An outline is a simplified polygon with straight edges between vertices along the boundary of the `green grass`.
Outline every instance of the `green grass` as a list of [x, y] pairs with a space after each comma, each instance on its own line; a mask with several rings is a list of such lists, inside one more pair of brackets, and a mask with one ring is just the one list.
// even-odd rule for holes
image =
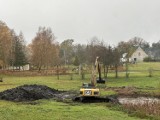
[[155, 70], [160, 70], [160, 62], [140, 62], [142, 63], [131, 64], [129, 65], [129, 69], [132, 70], [143, 70], [141, 71], [145, 70], [149, 70], [147, 69], [152, 68]]
[[[33, 105], [25, 103], [17, 103], [6, 101], [2, 101], [1, 99], [0, 104], [0, 120], [36, 120], [36, 119], [43, 120], [53, 120], [51, 119], [58, 120], [77, 120], [75, 119], [82, 120], [124, 120], [122, 119], [129, 120], [136, 120], [139, 118], [129, 117], [126, 113], [109, 109], [106, 105], [106, 103], [92, 104], [69, 104], [65, 103], [57, 102], [53, 100], [42, 100], [36, 101], [38, 104]], [[56, 76], [51, 76], [23, 77], [17, 77], [5, 76], [4, 78], [4, 82], [0, 84], [0, 91], [1, 91], [21, 85], [26, 84], [41, 84], [49, 86], [49, 87], [58, 89], [63, 90], [76, 90], [78, 91], [80, 87], [83, 82], [89, 82], [89, 80], [83, 80], [83, 81], [77, 76], [74, 77], [78, 79], [71, 80], [70, 81], [69, 76], [60, 76], [60, 81], [59, 79], [58, 81]], [[155, 87], [159, 81], [160, 80], [155, 77], [151, 77], [139, 78], [134, 77], [136, 78], [130, 78], [128, 81], [123, 78], [116, 79], [112, 78], [108, 79], [106, 85], [109, 86], [113, 87], [116, 86], [136, 86], [143, 87], [150, 86]], [[104, 91], [103, 88], [101, 91], [101, 95], [106, 95], [106, 94], [110, 95], [115, 93], [112, 91]]]
[[[33, 105], [28, 103], [18, 103], [0, 100], [0, 120], [56, 120], [137, 120], [138, 118], [128, 116], [128, 114], [126, 113], [115, 110], [113, 110], [107, 107], [107, 103], [94, 103], [90, 104], [74, 103], [67, 103], [57, 102], [53, 100], [39, 100], [34, 102], [38, 104]], [[7, 76], [3, 76], [3, 80], [5, 81], [0, 83], [0, 91], [1, 91], [12, 88], [22, 85], [27, 84], [37, 84], [46, 85], [52, 88], [58, 89], [61, 90], [74, 90], [79, 91], [80, 86], [84, 82], [90, 82], [90, 76], [89, 74], [85, 75], [86, 80], [81, 80], [81, 77], [75, 74], [73, 76], [73, 80], [70, 80], [70, 76], [68, 75], [61, 75], [59, 80], [57, 80], [57, 76], [41, 76], [29, 77]], [[106, 82], [106, 86], [110, 87], [133, 86], [141, 88], [145, 90], [146, 88], [151, 87], [156, 88], [154, 89], [160, 90], [160, 72], [158, 71], [154, 73], [153, 72], [153, 77], [148, 77], [148, 74], [147, 69], [151, 66], [155, 68], [156, 70], [160, 69], [160, 63], [137, 63], [139, 64], [131, 65], [129, 66], [129, 70], [140, 70], [140, 71], [136, 73], [130, 73], [130, 78], [128, 79], [125, 78], [125, 72], [119, 73], [119, 77], [118, 79], [114, 78], [114, 73], [110, 73], [108, 74], [109, 76]], [[111, 91], [106, 91], [103, 89], [101, 89], [101, 95], [106, 95], [115, 94], [115, 92]]]
[[106, 84], [108, 85], [106, 86], [114, 87], [129, 86], [139, 87], [141, 88], [152, 87], [156, 88], [158, 87], [160, 82], [160, 78], [158, 77], [131, 77], [128, 79], [123, 78], [115, 79], [111, 78], [108, 80]]
[[98, 104], [80, 104], [82, 103], [74, 104], [69, 104], [60, 102], [56, 102], [52, 100], [39, 100], [36, 105], [32, 105], [25, 103], [16, 103], [5, 101], [0, 101], [0, 120], [138, 120], [138, 118], [133, 117], [129, 117], [128, 115], [122, 112], [118, 111], [111, 110], [108, 108], [107, 108], [105, 103]]

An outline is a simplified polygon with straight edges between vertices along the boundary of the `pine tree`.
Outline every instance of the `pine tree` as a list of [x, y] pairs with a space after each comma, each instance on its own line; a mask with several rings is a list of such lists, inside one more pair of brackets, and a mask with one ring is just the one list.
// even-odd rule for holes
[[26, 54], [25, 56], [25, 51], [24, 38], [22, 32], [21, 32], [17, 38], [15, 42], [15, 55], [14, 66], [19, 67], [25, 65], [27, 63]]
[[76, 56], [73, 64], [76, 66], [80, 65], [79, 64], [79, 60], [77, 56]]

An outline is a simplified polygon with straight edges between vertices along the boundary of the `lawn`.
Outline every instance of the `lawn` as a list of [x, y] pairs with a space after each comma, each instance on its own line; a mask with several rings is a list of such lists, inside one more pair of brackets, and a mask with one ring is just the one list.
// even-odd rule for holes
[[[128, 116], [128, 114], [127, 113], [111, 109], [106, 105], [109, 103], [95, 103], [87, 104], [79, 103], [75, 103], [69, 102], [71, 103], [55, 102], [57, 101], [50, 99], [52, 100], [39, 100], [32, 102], [13, 102], [0, 100], [0, 120], [56, 120], [138, 120], [139, 118]], [[52, 88], [58, 89], [61, 90], [74, 90], [78, 91], [81, 86], [82, 82], [89, 82], [90, 76], [91, 75], [85, 75], [86, 80], [81, 80], [80, 76], [76, 74], [73, 75], [73, 80], [71, 80], [69, 75], [61, 75], [59, 80], [58, 81], [57, 76], [41, 76], [29, 77], [7, 76], [3, 76], [3, 80], [5, 81], [0, 83], [0, 91], [1, 91], [12, 88], [22, 85], [27, 84], [37, 84], [46, 85]], [[148, 77], [148, 73], [146, 72], [130, 73], [130, 78], [128, 79], [125, 78], [125, 73], [119, 73], [119, 77], [118, 79], [114, 78], [114, 73], [109, 73], [109, 76], [107, 80], [106, 85], [108, 87], [134, 86], [137, 87], [144, 89], [151, 87], [157, 89], [159, 89], [160, 85], [160, 76], [159, 71], [156, 71], [156, 73], [153, 73], [153, 77]], [[131, 70], [137, 71], [139, 70], [144, 71], [151, 66], [158, 70], [160, 69], [159, 63], [142, 63], [140, 64], [130, 65], [129, 68]], [[112, 94], [112, 91], [106, 91], [102, 90], [103, 95], [110, 94]]]
[[0, 101], [0, 120], [45, 120], [138, 120], [138, 118], [133, 117], [129, 117], [126, 113], [118, 111], [110, 110], [110, 109], [106, 107], [106, 103], [82, 104], [83, 103], [73, 104], [69, 104], [60, 102], [56, 102], [53, 100], [40, 100], [35, 102], [35, 105], [32, 105], [28, 103], [16, 103], [5, 101]]

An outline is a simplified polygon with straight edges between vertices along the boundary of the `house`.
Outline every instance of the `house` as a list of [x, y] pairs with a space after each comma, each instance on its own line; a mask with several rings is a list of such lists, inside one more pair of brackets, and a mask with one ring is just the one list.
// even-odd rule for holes
[[148, 57], [148, 56], [145, 52], [141, 47], [138, 47], [135, 51], [134, 53], [133, 51], [133, 53], [130, 58], [131, 58], [131, 61], [136, 62], [142, 62], [144, 58]]
[[12, 70], [27, 71], [30, 70], [30, 64], [25, 64], [27, 65], [17, 67], [15, 66], [11, 66], [7, 69]]
[[[122, 58], [120, 58], [120, 62], [122, 63], [126, 63], [127, 59], [127, 54], [129, 53], [124, 53], [123, 55], [122, 53]], [[132, 62], [131, 58], [128, 58], [129, 62]]]

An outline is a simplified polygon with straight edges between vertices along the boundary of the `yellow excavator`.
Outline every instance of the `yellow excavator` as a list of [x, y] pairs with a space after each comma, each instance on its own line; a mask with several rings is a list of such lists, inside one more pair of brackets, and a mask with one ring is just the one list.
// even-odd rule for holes
[[[98, 100], [102, 99], [98, 96], [100, 96], [100, 92], [99, 88], [96, 87], [96, 83], [101, 84], [105, 84], [105, 80], [101, 78], [101, 70], [99, 61], [99, 57], [96, 57], [95, 65], [94, 66], [92, 71], [91, 82], [92, 83], [83, 83], [81, 88], [80, 89], [80, 95], [74, 99], [77, 101], [80, 100], [81, 102], [86, 101]], [[98, 70], [99, 77], [98, 75], [98, 79], [96, 79], [97, 72]]]

